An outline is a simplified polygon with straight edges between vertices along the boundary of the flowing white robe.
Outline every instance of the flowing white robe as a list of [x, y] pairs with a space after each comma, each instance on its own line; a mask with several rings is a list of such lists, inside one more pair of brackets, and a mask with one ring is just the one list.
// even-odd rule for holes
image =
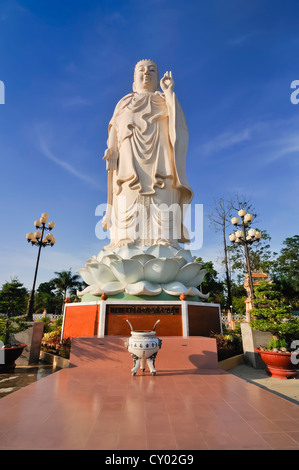
[[132, 92], [121, 99], [116, 107], [108, 128], [108, 148], [114, 148], [118, 153], [118, 163], [116, 169], [113, 173], [112, 184], [109, 188], [113, 211], [110, 249], [129, 242], [136, 242], [146, 245], [160, 243], [169, 243], [177, 247], [179, 242], [184, 243], [188, 241], [188, 235], [186, 229], [183, 225], [183, 209], [187, 207], [193, 197], [193, 193], [187, 181], [185, 163], [188, 144], [188, 130], [184, 114], [178, 101], [174, 94], [171, 103], [166, 100], [164, 94], [160, 92], [150, 93], [136, 93]]

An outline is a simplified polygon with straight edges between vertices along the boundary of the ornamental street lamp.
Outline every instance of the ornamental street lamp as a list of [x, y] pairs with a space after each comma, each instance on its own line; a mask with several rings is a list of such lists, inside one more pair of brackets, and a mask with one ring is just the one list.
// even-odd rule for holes
[[[246, 213], [246, 210], [239, 210], [238, 214], [242, 221], [239, 223], [239, 217], [232, 217], [231, 222], [236, 228], [239, 227], [235, 232], [229, 235], [229, 239], [232, 243], [236, 243], [241, 244], [244, 246], [247, 268], [249, 284], [250, 296], [250, 300], [251, 306], [253, 306], [254, 292], [253, 286], [252, 273], [250, 263], [248, 246], [256, 242], [260, 241], [262, 234], [258, 231], [254, 229], [250, 229], [249, 226], [253, 218], [252, 214]], [[248, 230], [246, 235], [246, 229]]]
[[35, 287], [37, 275], [40, 256], [41, 248], [48, 246], [54, 246], [56, 239], [50, 232], [44, 238], [45, 231], [51, 231], [55, 226], [55, 222], [49, 222], [47, 227], [46, 225], [49, 215], [46, 213], [42, 213], [40, 219], [35, 221], [34, 226], [38, 229], [34, 233], [30, 232], [26, 234], [27, 241], [33, 245], [38, 246], [38, 252], [36, 265], [34, 278], [33, 285], [28, 304], [27, 311], [27, 316], [30, 321], [32, 321], [33, 317], [34, 297]]

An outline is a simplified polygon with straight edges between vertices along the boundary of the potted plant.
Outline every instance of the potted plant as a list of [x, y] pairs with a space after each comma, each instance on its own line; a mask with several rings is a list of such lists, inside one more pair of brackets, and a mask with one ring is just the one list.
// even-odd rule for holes
[[17, 333], [25, 330], [29, 327], [25, 320], [24, 316], [16, 316], [15, 311], [15, 300], [9, 289], [6, 291], [2, 289], [1, 296], [1, 309], [5, 311], [5, 313], [0, 313], [0, 373], [9, 372], [15, 369], [15, 362], [22, 353], [26, 345], [17, 341], [14, 336]]
[[268, 368], [266, 370], [269, 376], [279, 378], [298, 378], [298, 362], [297, 353], [293, 351], [299, 343], [299, 320], [292, 315], [292, 308], [283, 301], [281, 292], [277, 291], [274, 283], [267, 281], [261, 281], [255, 290], [254, 308], [250, 311], [253, 318], [249, 325], [255, 330], [266, 331], [272, 333], [272, 338], [267, 347], [254, 348]]

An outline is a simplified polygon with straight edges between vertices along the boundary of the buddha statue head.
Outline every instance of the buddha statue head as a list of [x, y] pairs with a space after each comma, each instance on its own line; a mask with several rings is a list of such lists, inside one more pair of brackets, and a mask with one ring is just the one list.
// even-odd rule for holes
[[159, 88], [159, 75], [158, 68], [157, 64], [153, 61], [149, 59], [143, 59], [136, 64], [134, 72], [134, 76], [133, 91], [138, 93], [151, 92], [156, 92]]

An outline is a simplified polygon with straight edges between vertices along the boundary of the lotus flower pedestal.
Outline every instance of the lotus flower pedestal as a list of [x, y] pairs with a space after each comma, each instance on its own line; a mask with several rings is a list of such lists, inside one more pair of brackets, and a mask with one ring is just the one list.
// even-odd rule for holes
[[62, 339], [83, 336], [128, 336], [128, 326], [123, 320], [131, 320], [136, 330], [149, 331], [157, 320], [161, 318], [158, 335], [163, 336], [209, 336], [211, 332], [221, 333], [220, 305], [205, 302], [210, 294], [203, 294], [199, 288], [206, 273], [201, 263], [197, 262], [189, 250], [175, 248], [169, 245], [163, 245], [143, 246], [135, 244], [129, 244], [111, 251], [104, 249], [96, 256], [86, 262], [86, 266], [78, 271], [87, 285], [83, 291], [77, 293], [80, 302], [65, 305]]
[[183, 294], [206, 300], [210, 294], [203, 294], [198, 288], [201, 284], [207, 271], [202, 268], [202, 263], [197, 262], [189, 250], [175, 248], [170, 245], [157, 245], [147, 246], [132, 243], [112, 251], [104, 249], [96, 256], [87, 261], [85, 268], [79, 269], [78, 272], [88, 286], [83, 291], [76, 293], [83, 301], [91, 296], [100, 296], [104, 294], [110, 297], [121, 293], [125, 295], [153, 297], [165, 293], [175, 298]]

